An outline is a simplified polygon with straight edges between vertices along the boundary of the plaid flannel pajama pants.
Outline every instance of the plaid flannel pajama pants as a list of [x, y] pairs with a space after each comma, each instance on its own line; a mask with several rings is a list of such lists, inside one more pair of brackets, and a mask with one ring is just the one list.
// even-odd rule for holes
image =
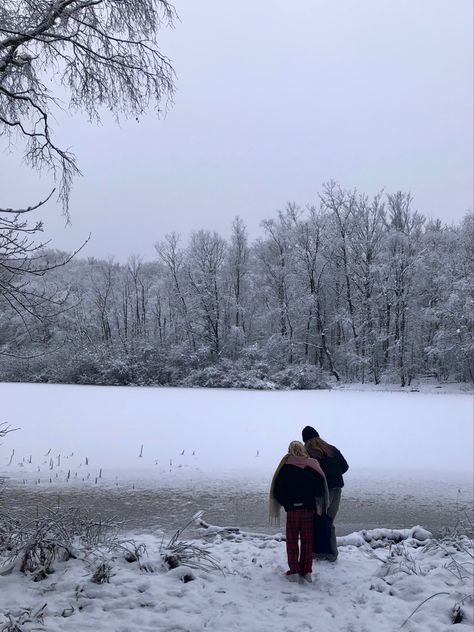
[[[286, 542], [289, 570], [290, 573], [299, 573], [301, 576], [312, 572], [313, 524], [313, 518], [314, 510], [304, 509], [298, 510], [289, 510], [286, 515]], [[300, 548], [298, 545], [298, 538], [300, 541]]]

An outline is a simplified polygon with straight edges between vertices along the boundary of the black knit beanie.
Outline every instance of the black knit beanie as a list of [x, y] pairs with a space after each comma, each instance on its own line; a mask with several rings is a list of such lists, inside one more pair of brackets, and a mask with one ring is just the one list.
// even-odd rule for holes
[[319, 438], [319, 434], [314, 428], [310, 426], [306, 426], [303, 430], [302, 433], [302, 437], [304, 444], [308, 441], [313, 438]]

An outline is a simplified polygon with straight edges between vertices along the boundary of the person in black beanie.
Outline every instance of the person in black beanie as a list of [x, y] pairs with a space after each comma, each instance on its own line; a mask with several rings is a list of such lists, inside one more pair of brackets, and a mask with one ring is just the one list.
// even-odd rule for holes
[[338, 554], [334, 521], [338, 511], [341, 499], [342, 489], [344, 485], [343, 474], [348, 471], [349, 466], [343, 455], [336, 447], [329, 444], [322, 439], [317, 431], [312, 426], [306, 426], [302, 432], [302, 438], [309, 455], [313, 458], [317, 459], [326, 477], [329, 490], [329, 504], [327, 509], [327, 513], [332, 520], [331, 531], [331, 540], [330, 545], [331, 553], [322, 557], [330, 561], [336, 561]]

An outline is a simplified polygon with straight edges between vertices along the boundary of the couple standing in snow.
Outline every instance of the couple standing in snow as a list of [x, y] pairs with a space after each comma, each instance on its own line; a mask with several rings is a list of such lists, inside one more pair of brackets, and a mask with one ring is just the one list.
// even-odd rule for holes
[[316, 430], [310, 426], [306, 426], [302, 432], [303, 443], [294, 440], [290, 443], [287, 454], [283, 457], [277, 468], [273, 477], [270, 492], [270, 519], [273, 524], [279, 524], [280, 507], [283, 506], [287, 514], [286, 527], [286, 543], [289, 569], [286, 575], [291, 582], [301, 577], [308, 582], [312, 582], [312, 565], [313, 557], [335, 562], [338, 555], [334, 522], [340, 503], [342, 487], [344, 486], [343, 475], [349, 467], [344, 457], [338, 449], [324, 441]]

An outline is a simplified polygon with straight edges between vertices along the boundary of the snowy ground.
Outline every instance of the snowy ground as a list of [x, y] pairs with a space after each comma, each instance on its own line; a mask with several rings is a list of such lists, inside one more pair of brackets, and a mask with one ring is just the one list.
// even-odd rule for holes
[[195, 544], [207, 548], [221, 570], [192, 570], [183, 566], [167, 571], [162, 563], [160, 536], [134, 536], [147, 545], [148, 554], [143, 559], [145, 568], [141, 570], [137, 562], [128, 563], [121, 554], [107, 556], [112, 561], [110, 583], [96, 584], [90, 580], [97, 565], [78, 559], [54, 563], [54, 574], [38, 582], [16, 570], [0, 579], [0, 624], [15, 621], [22, 625], [18, 628], [0, 628], [10, 630], [60, 632], [201, 632], [205, 630], [217, 632], [288, 632], [296, 630], [354, 632], [393, 632], [401, 628], [414, 632], [445, 632], [451, 630], [457, 607], [462, 618], [456, 630], [472, 630], [473, 618], [472, 597], [472, 542], [461, 539], [436, 546], [423, 529], [415, 528], [403, 535], [407, 538], [398, 544], [376, 548], [380, 542], [372, 540], [392, 532], [380, 530], [371, 533], [361, 533], [339, 539], [340, 555], [337, 563], [320, 562], [314, 565], [314, 583], [289, 583], [284, 576], [286, 565], [285, 542], [269, 535], [263, 538], [205, 530]]

